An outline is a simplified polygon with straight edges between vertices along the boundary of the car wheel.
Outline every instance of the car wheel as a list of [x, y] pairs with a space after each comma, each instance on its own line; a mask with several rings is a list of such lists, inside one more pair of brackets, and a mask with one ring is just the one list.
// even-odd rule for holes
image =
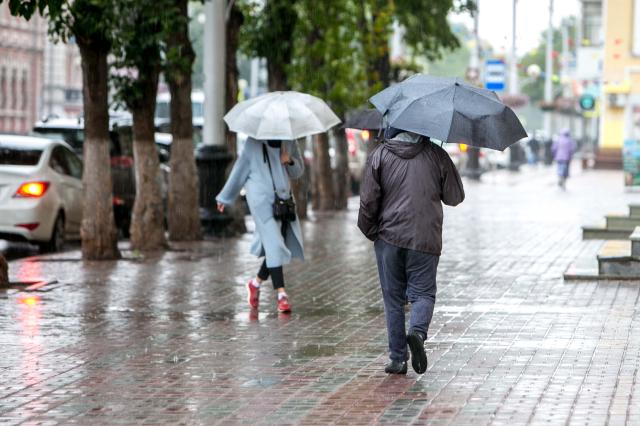
[[65, 240], [65, 226], [64, 217], [62, 214], [58, 214], [53, 228], [51, 237], [48, 242], [44, 243], [40, 246], [41, 252], [47, 253], [52, 252], [56, 252], [62, 250], [64, 246]]

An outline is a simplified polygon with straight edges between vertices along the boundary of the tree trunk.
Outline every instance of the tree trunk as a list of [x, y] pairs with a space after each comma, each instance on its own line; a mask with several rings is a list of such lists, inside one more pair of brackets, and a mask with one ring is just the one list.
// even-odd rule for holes
[[322, 133], [314, 136], [314, 172], [316, 175], [318, 204], [318, 210], [322, 211], [333, 210], [335, 207], [335, 202], [333, 180], [329, 151], [329, 141], [327, 133]]
[[[308, 219], [308, 195], [310, 180], [310, 172], [309, 168], [306, 164], [303, 175], [297, 179], [291, 180], [291, 186], [295, 201], [297, 214], [299, 219], [304, 220]], [[297, 140], [298, 147], [304, 160], [305, 138]]]
[[168, 201], [168, 217], [169, 239], [173, 241], [186, 241], [199, 240], [202, 236], [199, 212], [199, 192], [198, 177], [194, 154], [191, 96], [192, 87], [191, 76], [192, 65], [195, 57], [188, 32], [188, 0], [175, 0], [176, 5], [184, 21], [180, 21], [179, 26], [176, 31], [169, 35], [167, 42], [168, 48], [180, 51], [180, 64], [170, 64], [166, 74], [171, 94], [171, 130], [172, 136]]
[[[234, 3], [226, 27], [226, 89], [225, 93], [226, 97], [225, 102], [226, 111], [228, 111], [237, 103], [238, 95], [238, 85], [239, 71], [237, 65], [237, 53], [239, 46], [240, 27], [243, 25], [244, 17], [236, 2]], [[228, 227], [232, 234], [241, 234], [246, 232], [244, 204], [239, 197], [233, 208], [229, 212], [232, 220]], [[229, 151], [235, 159], [237, 156], [237, 140], [236, 133], [230, 131], [227, 127], [226, 134], [227, 146]], [[233, 166], [234, 162], [230, 162], [227, 172], [227, 177]]]
[[348, 205], [348, 198], [351, 192], [350, 184], [350, 180], [348, 144], [344, 129], [340, 128], [334, 131], [334, 133], [336, 140], [336, 166], [335, 175], [336, 179], [335, 208], [338, 210], [346, 210]]
[[390, 85], [391, 69], [389, 49], [389, 37], [386, 32], [379, 20], [386, 19], [385, 10], [388, 11], [389, 3], [387, 0], [361, 0], [359, 11], [357, 18], [361, 29], [360, 34], [360, 38], [361, 42], [365, 47], [367, 78], [368, 87], [374, 92]]
[[[132, 108], [133, 120], [134, 153], [136, 180], [136, 195], [131, 226], [131, 248], [138, 250], [158, 250], [166, 247], [163, 207], [161, 192], [159, 158], [154, 139], [154, 114], [159, 70], [151, 68], [139, 70], [143, 79], [140, 83], [143, 101]], [[188, 140], [189, 145], [192, 140]]]
[[0, 287], [6, 286], [9, 284], [8, 273], [8, 265], [6, 260], [3, 254], [0, 253]]
[[112, 181], [110, 163], [109, 116], [108, 111], [108, 73], [107, 58], [108, 50], [78, 40], [82, 66], [83, 84], [84, 129], [85, 135], [83, 146], [84, 165], [83, 182], [83, 215], [81, 227], [82, 253], [85, 260], [103, 260], [118, 259], [120, 255], [117, 245], [117, 231], [114, 218], [112, 200]]
[[271, 61], [267, 61], [268, 77], [268, 85], [269, 91], [283, 91], [288, 90], [287, 73], [286, 75], [285, 64], [274, 63]]

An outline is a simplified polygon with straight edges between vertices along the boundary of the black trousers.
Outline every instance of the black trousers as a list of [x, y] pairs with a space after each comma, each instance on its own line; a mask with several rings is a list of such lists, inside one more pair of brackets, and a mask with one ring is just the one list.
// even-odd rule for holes
[[[274, 290], [285, 287], [283, 271], [283, 267], [281, 266], [276, 267], [272, 268], [268, 268], [266, 264], [266, 258], [262, 264], [257, 275], [261, 280], [266, 280], [271, 277]], [[284, 239], [286, 242], [286, 234], [288, 225], [288, 221], [282, 221], [281, 232]]]

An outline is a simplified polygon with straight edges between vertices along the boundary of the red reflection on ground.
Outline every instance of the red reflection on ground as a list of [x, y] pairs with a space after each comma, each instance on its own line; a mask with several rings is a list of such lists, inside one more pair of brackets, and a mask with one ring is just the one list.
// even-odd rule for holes
[[41, 381], [42, 377], [39, 371], [40, 357], [43, 351], [43, 347], [41, 343], [40, 329], [42, 313], [42, 301], [39, 295], [22, 294], [18, 297], [17, 301], [19, 305], [18, 324], [20, 328], [20, 343], [22, 347], [22, 353], [20, 359], [21, 378], [26, 386], [31, 386]]
[[41, 264], [39, 262], [26, 260], [26, 261], [20, 262], [16, 274], [17, 280], [20, 282], [34, 282], [43, 281], [42, 276]]

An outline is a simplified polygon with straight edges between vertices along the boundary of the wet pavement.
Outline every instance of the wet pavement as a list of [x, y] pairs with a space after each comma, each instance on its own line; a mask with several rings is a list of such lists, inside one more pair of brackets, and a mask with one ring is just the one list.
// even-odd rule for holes
[[0, 424], [374, 424], [640, 424], [640, 386], [636, 386], [640, 357], [639, 282], [563, 282], [562, 273], [579, 256], [594, 256], [601, 242], [581, 240], [580, 225], [599, 222], [606, 213], [625, 212], [627, 203], [640, 201], [640, 195], [624, 193], [621, 172], [576, 172], [565, 193], [555, 187], [552, 168], [517, 173], [499, 172], [484, 176], [483, 183], [466, 182], [467, 200], [457, 208], [445, 210], [444, 252], [440, 262], [436, 310], [426, 345], [430, 368], [425, 375], [388, 376], [382, 371], [386, 358], [386, 334], [372, 246], [355, 228], [357, 200], [352, 200], [350, 212], [318, 217], [304, 226], [307, 260], [284, 269], [294, 310], [290, 315], [277, 314], [273, 292], [263, 291], [259, 314], [248, 310], [243, 284], [256, 272], [260, 261], [248, 255], [251, 235], [237, 239], [173, 245], [170, 252], [145, 257], [127, 250], [121, 262], [82, 262], [78, 251], [10, 262], [10, 275], [15, 287], [0, 291]]

